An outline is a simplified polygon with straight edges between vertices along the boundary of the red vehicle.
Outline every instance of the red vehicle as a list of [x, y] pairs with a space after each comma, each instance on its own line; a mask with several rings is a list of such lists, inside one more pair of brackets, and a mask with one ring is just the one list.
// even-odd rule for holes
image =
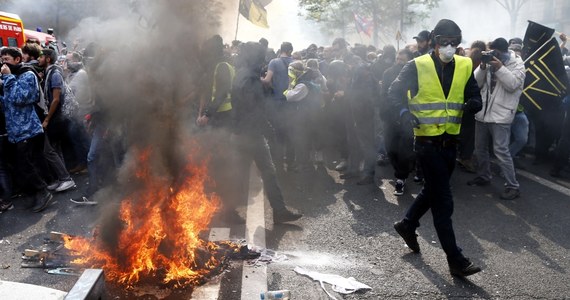
[[23, 23], [19, 16], [15, 14], [0, 11], [0, 46], [20, 47], [24, 44], [26, 39], [25, 36]]
[[24, 29], [24, 33], [26, 38], [26, 42], [29, 41], [38, 41], [43, 47], [48, 46], [52, 44], [56, 44], [56, 38], [53, 36], [49, 34], [43, 32], [33, 31], [35, 30]]

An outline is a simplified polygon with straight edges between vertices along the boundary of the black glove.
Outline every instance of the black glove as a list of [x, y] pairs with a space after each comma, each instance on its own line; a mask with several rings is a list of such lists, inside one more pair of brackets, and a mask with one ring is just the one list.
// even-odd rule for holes
[[409, 126], [413, 128], [420, 128], [419, 123], [420, 125], [419, 119], [410, 112], [406, 110], [401, 114], [400, 119], [401, 124], [405, 126]]
[[482, 109], [482, 102], [480, 99], [470, 98], [464, 105], [464, 111], [474, 114], [478, 112]]

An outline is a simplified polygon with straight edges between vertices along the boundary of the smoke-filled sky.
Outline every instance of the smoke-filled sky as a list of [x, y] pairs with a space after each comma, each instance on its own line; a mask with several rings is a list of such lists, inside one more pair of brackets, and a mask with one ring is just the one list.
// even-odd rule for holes
[[[413, 36], [423, 29], [432, 29], [439, 19], [446, 18], [456, 21], [463, 31], [464, 43], [469, 44], [475, 40], [489, 41], [499, 37], [511, 38], [509, 13], [494, 0], [482, 0], [478, 1], [466, 0], [442, 0], [438, 8], [434, 9], [429, 18], [409, 28], [406, 28], [403, 36], [407, 43], [415, 43]], [[244, 41], [252, 40], [256, 41], [263, 37], [268, 39], [272, 47], [277, 48], [283, 40], [291, 41], [296, 48], [305, 47], [312, 43], [320, 45], [329, 45], [334, 37], [326, 37], [319, 29], [318, 24], [308, 21], [303, 17], [299, 15], [300, 10], [296, 1], [288, 0], [275, 0], [265, 8], [268, 12], [269, 29], [260, 28], [250, 23], [241, 16], [239, 23], [238, 39]], [[542, 23], [544, 16], [531, 8], [531, 2], [527, 2], [526, 6], [521, 9], [514, 35], [523, 38], [528, 19]], [[234, 0], [235, 5], [228, 5], [223, 19], [222, 35], [226, 41], [234, 39], [235, 34], [238, 0]], [[371, 43], [370, 39], [364, 35], [363, 36], [353, 35], [348, 39], [353, 43]], [[386, 33], [382, 39], [386, 42], [395, 42], [386, 40], [396, 35], [393, 33]], [[536, 2], [532, 6], [536, 8]], [[553, 24], [544, 24], [553, 26]]]
[[[501, 36], [509, 39], [511, 35], [509, 16], [506, 10], [499, 5], [495, 0], [482, 0], [478, 1], [466, 0], [442, 0], [439, 7], [431, 12], [431, 17], [415, 25], [405, 28], [403, 35], [406, 43], [414, 43], [413, 36], [423, 29], [431, 29], [442, 18], [448, 18], [457, 22], [463, 30], [464, 41], [468, 44], [477, 39], [490, 40]], [[290, 41], [298, 51], [312, 43], [320, 45], [329, 45], [334, 37], [324, 35], [321, 31], [319, 25], [299, 15], [300, 10], [296, 0], [274, 0], [266, 7], [268, 14], [269, 30], [254, 25], [240, 15], [239, 28], [237, 39], [244, 41], [257, 41], [262, 37], [268, 38], [270, 47], [278, 48], [282, 41]], [[218, 30], [227, 44], [235, 38], [239, 0], [224, 0], [225, 9], [221, 20], [223, 26]], [[23, 16], [31, 15], [29, 11], [36, 12], [41, 8], [49, 7], [52, 11], [54, 7], [47, 4], [58, 2], [54, 0], [18, 0], [8, 7], [0, 7], [1, 11], [5, 9]], [[544, 5], [541, 1], [529, 1], [521, 12], [515, 32], [515, 36], [523, 37], [526, 26], [526, 20], [543, 21], [545, 16], [539, 14], [540, 9], [531, 9]], [[27, 28], [32, 29], [39, 25], [46, 27], [54, 27], [53, 14], [45, 13], [45, 20], [36, 20], [24, 19]], [[352, 43], [371, 43], [370, 39], [364, 35], [354, 35], [347, 38]], [[384, 33], [381, 38], [381, 43], [395, 43], [392, 39], [396, 33]], [[203, 31], [208, 26], [199, 26]], [[544, 24], [554, 26], [554, 24]]]

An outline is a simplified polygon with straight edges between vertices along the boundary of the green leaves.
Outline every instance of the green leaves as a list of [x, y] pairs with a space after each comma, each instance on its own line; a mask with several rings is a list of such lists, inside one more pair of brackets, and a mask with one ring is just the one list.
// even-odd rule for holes
[[379, 31], [388, 33], [395, 32], [399, 28], [401, 23], [408, 24], [417, 22], [428, 17], [429, 11], [438, 6], [441, 0], [337, 0], [298, 0], [299, 6], [305, 13], [306, 18], [319, 22], [329, 31], [334, 30], [344, 33], [348, 30], [354, 30], [354, 14], [369, 18], [375, 21], [376, 27], [373, 34], [377, 36]]

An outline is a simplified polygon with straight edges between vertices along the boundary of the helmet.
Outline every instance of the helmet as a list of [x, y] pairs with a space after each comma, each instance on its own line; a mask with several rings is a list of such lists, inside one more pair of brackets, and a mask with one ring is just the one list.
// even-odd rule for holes
[[441, 19], [436, 25], [432, 32], [432, 33], [434, 37], [441, 36], [457, 36], [461, 37], [462, 33], [461, 34], [461, 30], [459, 27], [454, 21], [446, 19]]

